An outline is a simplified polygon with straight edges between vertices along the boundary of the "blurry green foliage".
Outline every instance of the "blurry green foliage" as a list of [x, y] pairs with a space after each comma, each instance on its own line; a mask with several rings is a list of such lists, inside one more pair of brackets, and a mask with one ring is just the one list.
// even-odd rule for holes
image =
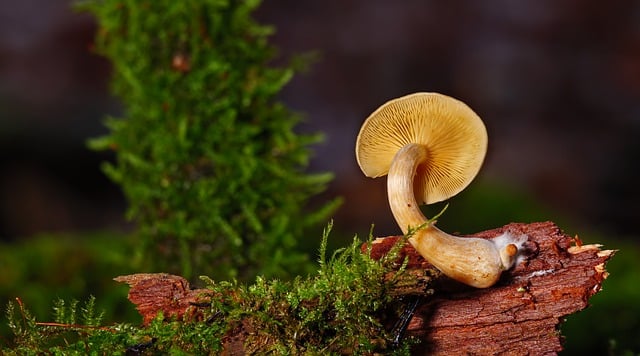
[[480, 179], [472, 183], [469, 187], [459, 194], [445, 202], [431, 205], [423, 208], [427, 217], [433, 216], [439, 212], [445, 204], [449, 204], [447, 211], [438, 220], [438, 227], [452, 233], [469, 234], [502, 226], [512, 222], [521, 222], [526, 223], [542, 221], [553, 219], [558, 226], [566, 226], [566, 222], [562, 220], [561, 214], [553, 212], [551, 208], [543, 205], [539, 200], [527, 194], [516, 186], [501, 182]]
[[[105, 311], [105, 321], [140, 320], [132, 304], [125, 298], [128, 287], [112, 280], [119, 275], [134, 273], [126, 257], [132, 246], [130, 241], [123, 234], [105, 233], [92, 233], [83, 235], [73, 234], [45, 234], [29, 238], [18, 244], [0, 244], [0, 300], [3, 306], [9, 301], [22, 300], [39, 320], [50, 320], [52, 301], [59, 298], [69, 300], [75, 298], [86, 299], [91, 295], [97, 296], [97, 306]], [[4, 321], [0, 326], [0, 336], [6, 336], [8, 332]]]
[[336, 200], [314, 210], [305, 208], [308, 198], [324, 190], [331, 174], [305, 174], [310, 155], [308, 146], [321, 138], [317, 135], [303, 135], [293, 132], [301, 118], [276, 100], [277, 94], [300, 67], [296, 59], [282, 68], [270, 67], [276, 51], [267, 41], [274, 29], [257, 24], [251, 17], [260, 0], [192, 0], [184, 1], [116, 0], [85, 1], [80, 7], [95, 15], [99, 24], [95, 50], [109, 59], [113, 66], [112, 89], [125, 106], [125, 118], [110, 118], [107, 122], [111, 134], [89, 142], [94, 149], [116, 151], [117, 163], [103, 165], [107, 175], [121, 186], [129, 203], [128, 216], [137, 222], [139, 241], [135, 260], [140, 270], [178, 273], [189, 279], [201, 273], [219, 279], [251, 280], [258, 274], [268, 277], [289, 277], [310, 272], [310, 265], [306, 255], [297, 249], [297, 240], [303, 237], [310, 227], [326, 221], [340, 201]]

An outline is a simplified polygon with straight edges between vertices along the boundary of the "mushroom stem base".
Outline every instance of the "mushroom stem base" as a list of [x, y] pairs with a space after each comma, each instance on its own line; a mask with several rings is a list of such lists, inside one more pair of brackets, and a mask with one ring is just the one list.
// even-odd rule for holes
[[422, 256], [447, 276], [462, 283], [478, 288], [486, 288], [496, 284], [504, 268], [499, 251], [495, 244], [490, 240], [479, 238], [468, 238], [451, 236], [431, 224], [426, 227], [415, 232], [409, 241]]

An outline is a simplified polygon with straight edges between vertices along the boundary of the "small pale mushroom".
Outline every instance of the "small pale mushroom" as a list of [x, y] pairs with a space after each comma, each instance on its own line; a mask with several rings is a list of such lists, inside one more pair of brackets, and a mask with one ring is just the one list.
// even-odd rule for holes
[[448, 199], [463, 190], [476, 176], [483, 162], [487, 148], [487, 132], [482, 120], [463, 102], [438, 93], [415, 93], [386, 102], [370, 115], [362, 125], [356, 144], [356, 159], [365, 176], [375, 178], [388, 174], [387, 186], [389, 203], [395, 219], [404, 234], [413, 233], [408, 240], [424, 258], [450, 278], [477, 288], [490, 287], [498, 281], [502, 272], [514, 266], [517, 261], [526, 236], [516, 236], [506, 233], [493, 239], [458, 237], [446, 233], [436, 227], [434, 221], [429, 221], [420, 210], [420, 204], [430, 204]]

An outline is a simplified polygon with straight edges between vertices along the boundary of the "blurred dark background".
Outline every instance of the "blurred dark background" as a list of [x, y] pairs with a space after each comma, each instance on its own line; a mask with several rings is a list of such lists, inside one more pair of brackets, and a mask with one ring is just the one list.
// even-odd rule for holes
[[[365, 178], [356, 165], [353, 146], [361, 122], [376, 108], [387, 100], [416, 91], [438, 91], [466, 101], [484, 120], [489, 130], [490, 146], [485, 165], [472, 189], [484, 182], [528, 196], [550, 211], [546, 219], [555, 220], [558, 213], [578, 231], [595, 230], [618, 236], [633, 236], [640, 212], [637, 207], [639, 171], [634, 168], [640, 154], [640, 1], [618, 1], [605, 5], [598, 1], [443, 2], [431, 1], [335, 1], [313, 2], [277, 0], [264, 2], [256, 17], [278, 29], [272, 40], [283, 55], [314, 50], [320, 55], [307, 73], [296, 77], [281, 95], [284, 102], [307, 117], [301, 131], [323, 131], [326, 135], [325, 143], [314, 147], [313, 170], [335, 172], [336, 178], [326, 196], [343, 195], [346, 202], [336, 216], [336, 226], [345, 231], [366, 233], [373, 222], [379, 235], [397, 233], [386, 204], [385, 181]], [[110, 157], [87, 150], [84, 140], [107, 132], [101, 123], [106, 114], [120, 115], [121, 109], [108, 92], [109, 63], [90, 53], [95, 24], [89, 15], [72, 12], [69, 1], [55, 0], [45, 1], [25, 0], [0, 9], [0, 238], [10, 241], [44, 231], [77, 231], [125, 227], [122, 214], [126, 206], [119, 191], [99, 170], [100, 162]], [[509, 222], [509, 211], [504, 211], [504, 221], [487, 221], [485, 226], [469, 226], [478, 229]]]
[[[278, 28], [272, 40], [283, 56], [314, 50], [319, 56], [306, 73], [296, 77], [280, 96], [285, 103], [306, 117], [299, 131], [326, 133], [325, 143], [313, 147], [312, 171], [333, 171], [337, 177], [319, 200], [342, 196], [346, 201], [335, 217], [337, 236], [367, 235], [373, 222], [377, 236], [399, 233], [386, 203], [385, 179], [365, 179], [354, 160], [354, 143], [362, 121], [388, 99], [419, 91], [437, 91], [463, 100], [483, 118], [489, 133], [489, 151], [482, 171], [469, 188], [453, 200], [441, 222], [447, 231], [468, 233], [496, 227], [513, 221], [554, 220], [570, 234], [578, 234], [587, 242], [603, 242], [607, 248], [622, 249], [609, 266], [612, 276], [592, 302], [597, 306], [570, 318], [565, 331], [574, 353], [614, 349], [617, 341], [622, 349], [638, 348], [640, 277], [637, 222], [640, 218], [637, 162], [640, 157], [640, 1], [506, 1], [479, 2], [406, 0], [330, 1], [266, 0], [256, 15], [260, 21]], [[81, 290], [96, 295], [111, 293], [113, 302], [135, 314], [123, 298], [125, 289], [114, 292], [110, 277], [121, 274], [123, 244], [113, 245], [113, 235], [99, 236], [88, 251], [74, 239], [54, 237], [36, 245], [28, 243], [35, 235], [63, 233], [92, 234], [97, 231], [127, 232], [131, 227], [123, 219], [126, 204], [119, 190], [100, 171], [100, 163], [113, 157], [87, 150], [85, 140], [107, 133], [102, 123], [106, 115], [120, 116], [122, 110], [117, 100], [109, 95], [109, 63], [90, 52], [96, 25], [92, 17], [72, 11], [69, 0], [24, 0], [0, 6], [0, 243], [23, 243], [15, 255], [8, 249], [0, 262], [0, 285], [3, 295], [20, 295], [34, 307], [40, 296], [40, 315], [48, 315], [52, 295], [77, 297]], [[321, 232], [306, 241], [316, 249]], [[49, 273], [55, 264], [63, 272]]]

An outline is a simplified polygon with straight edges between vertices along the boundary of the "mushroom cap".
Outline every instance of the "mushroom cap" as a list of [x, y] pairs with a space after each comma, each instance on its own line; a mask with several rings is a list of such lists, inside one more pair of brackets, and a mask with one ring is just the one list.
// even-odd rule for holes
[[427, 160], [418, 166], [414, 182], [414, 193], [418, 203], [429, 204], [448, 199], [463, 190], [476, 176], [483, 162], [487, 148], [487, 134], [485, 126], [479, 116], [461, 101], [438, 93], [415, 93], [386, 102], [368, 117], [362, 125], [356, 144], [356, 159], [361, 169], [366, 176], [374, 178], [386, 175], [393, 159], [400, 148], [411, 143], [424, 145], [427, 150]]

